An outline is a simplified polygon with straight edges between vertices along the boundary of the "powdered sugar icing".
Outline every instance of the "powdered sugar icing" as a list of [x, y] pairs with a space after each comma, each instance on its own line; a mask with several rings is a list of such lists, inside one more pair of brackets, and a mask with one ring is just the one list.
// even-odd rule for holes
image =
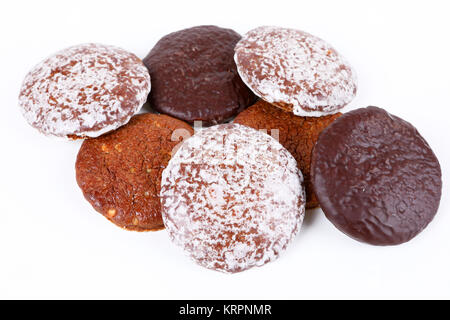
[[144, 104], [150, 91], [150, 77], [147, 70], [139, 58], [124, 50], [116, 47], [97, 44], [82, 44], [65, 49], [53, 55], [37, 65], [28, 73], [24, 80], [19, 98], [19, 104], [23, 114], [30, 124], [44, 134], [62, 137], [72, 136], [85, 137], [95, 137], [124, 125]]
[[244, 82], [261, 98], [276, 105], [292, 109], [293, 113], [300, 116], [321, 116], [336, 113], [353, 99], [356, 93], [356, 73], [342, 56], [326, 42], [314, 36], [302, 31], [286, 28], [263, 26], [252, 30], [245, 34], [235, 48], [235, 61], [240, 75]]
[[226, 124], [204, 129], [185, 141], [170, 161], [162, 175], [161, 190], [162, 215], [167, 230], [174, 243], [182, 247], [196, 262], [205, 267], [225, 272], [237, 272], [272, 261], [284, 250], [300, 229], [305, 210], [305, 199], [302, 174], [298, 169], [295, 160], [288, 151], [270, 136], [239, 124]]

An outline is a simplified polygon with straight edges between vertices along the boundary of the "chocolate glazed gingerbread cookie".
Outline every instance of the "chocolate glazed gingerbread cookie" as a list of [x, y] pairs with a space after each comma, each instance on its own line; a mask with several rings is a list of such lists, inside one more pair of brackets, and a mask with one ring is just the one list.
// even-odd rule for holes
[[164, 228], [160, 210], [160, 201], [159, 196], [161, 175], [162, 171], [167, 165], [181, 137], [186, 138], [193, 134], [193, 130], [188, 124], [165, 115], [144, 114], [133, 117], [129, 123], [118, 130], [95, 139], [91, 139], [84, 141], [78, 155], [76, 163], [76, 176], [78, 184], [82, 190], [85, 197], [95, 209], [116, 225], [128, 230], [143, 231], [158, 230]]
[[199, 26], [172, 33], [163, 37], [143, 60], [149, 71], [152, 79], [152, 92], [149, 96], [150, 103], [155, 110], [191, 123], [196, 120], [202, 120], [206, 124], [215, 124], [227, 121], [253, 102], [256, 98], [243, 82], [238, 74], [233, 58], [235, 45], [241, 37], [235, 31], [214, 26]]
[[412, 125], [380, 108], [369, 107], [355, 110], [341, 116], [322, 132], [313, 151], [312, 164], [312, 179], [315, 191], [325, 215], [337, 228], [357, 240], [376, 245], [396, 245], [410, 240], [425, 228], [436, 214], [440, 201], [442, 185], [440, 164], [427, 143]]

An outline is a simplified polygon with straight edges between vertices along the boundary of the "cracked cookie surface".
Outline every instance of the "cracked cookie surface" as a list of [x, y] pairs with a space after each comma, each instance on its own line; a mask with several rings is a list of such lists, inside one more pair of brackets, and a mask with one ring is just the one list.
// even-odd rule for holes
[[260, 99], [259, 101], [239, 114], [233, 122], [248, 126], [258, 130], [262, 130], [276, 139], [293, 155], [297, 162], [298, 167], [303, 174], [306, 193], [306, 208], [314, 208], [320, 206], [313, 190], [312, 183], [310, 177], [310, 167], [312, 151], [320, 133], [323, 130], [337, 118], [341, 115], [341, 113], [320, 117], [300, 117], [276, 107]]
[[89, 139], [83, 142], [76, 161], [76, 176], [78, 184], [86, 198], [96, 210], [118, 226], [128, 230], [141, 231], [158, 230], [164, 228], [160, 210], [160, 201], [159, 197], [161, 174], [163, 170], [167, 165], [176, 147], [182, 138], [186, 138], [193, 134], [193, 129], [184, 122], [165, 115], [147, 114], [141, 114], [133, 117], [127, 125], [113, 132], [94, 139]]

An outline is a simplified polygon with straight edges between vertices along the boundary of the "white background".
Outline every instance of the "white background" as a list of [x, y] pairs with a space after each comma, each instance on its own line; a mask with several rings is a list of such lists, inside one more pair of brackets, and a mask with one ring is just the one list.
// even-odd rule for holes
[[[110, 1], [0, 1], [0, 86], [1, 90], [0, 159], [0, 298], [122, 298], [169, 299], [258, 298], [277, 299], [312, 298], [450, 298], [450, 206], [448, 194], [450, 151], [450, 37], [449, 1], [243, 1]], [[294, 242], [277, 261], [239, 274], [229, 275], [204, 269], [192, 262], [170, 243], [166, 232], [146, 233], [127, 232], [110, 223], [90, 207], [76, 184], [74, 165], [80, 142], [59, 141], [40, 135], [25, 122], [17, 108], [17, 97], [23, 77], [38, 62], [55, 51], [78, 43], [97, 42], [121, 46], [143, 58], [159, 38], [172, 31], [201, 24], [212, 24], [232, 28], [241, 33], [260, 25], [277, 25], [302, 29], [327, 40], [351, 62], [359, 75], [359, 94], [346, 110], [369, 105], [380, 106], [414, 124], [433, 148], [442, 166], [444, 187], [440, 208], [434, 220], [421, 234], [408, 243], [394, 247], [376, 247], [356, 242], [335, 229], [320, 210], [308, 212], [304, 227]]]

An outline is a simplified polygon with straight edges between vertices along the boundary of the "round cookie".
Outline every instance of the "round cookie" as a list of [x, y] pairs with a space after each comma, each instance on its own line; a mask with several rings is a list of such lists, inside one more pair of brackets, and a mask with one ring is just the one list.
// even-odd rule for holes
[[259, 101], [239, 114], [233, 122], [248, 126], [258, 130], [262, 130], [276, 139], [293, 155], [297, 162], [298, 167], [303, 174], [306, 193], [306, 208], [315, 208], [319, 205], [315, 195], [310, 177], [310, 167], [312, 151], [315, 144], [321, 131], [341, 115], [341, 113], [320, 117], [304, 117], [296, 116], [272, 105], [260, 99]]
[[155, 110], [192, 123], [197, 120], [202, 120], [206, 124], [215, 124], [227, 121], [253, 102], [255, 98], [253, 94], [242, 81], [237, 72], [233, 58], [235, 45], [241, 37], [235, 31], [214, 26], [199, 26], [172, 33], [163, 37], [143, 60], [149, 71], [152, 78], [152, 91], [149, 97], [150, 104]]
[[355, 72], [343, 57], [336, 50], [323, 40], [305, 32], [287, 28], [263, 26], [252, 30], [245, 34], [235, 47], [235, 59], [240, 76], [256, 95], [268, 102], [299, 116], [322, 116], [336, 113], [353, 99], [357, 91], [356, 76]]
[[90, 43], [71, 47], [54, 54], [37, 65], [26, 75], [19, 96], [19, 106], [24, 116], [30, 125], [46, 135], [75, 139], [90, 137], [96, 137], [126, 124], [129, 120], [144, 104], [150, 91], [150, 78], [148, 72], [140, 59], [133, 54], [116, 47]]
[[305, 210], [305, 199], [301, 174], [292, 155], [274, 139], [267, 135], [248, 127], [237, 124], [224, 124], [204, 129], [185, 141], [163, 172], [161, 186], [161, 199], [163, 220], [170, 237], [174, 243], [183, 248], [190, 257], [204, 267], [224, 272], [239, 272], [255, 266], [260, 266], [275, 259], [289, 244], [300, 229]]
[[179, 138], [186, 138], [193, 134], [193, 130], [188, 124], [165, 115], [147, 114], [135, 115], [127, 125], [115, 131], [97, 138], [84, 141], [78, 154], [76, 165], [76, 176], [78, 184], [86, 198], [96, 210], [118, 226], [128, 230], [143, 231], [158, 230], [164, 228], [161, 216], [159, 193], [161, 176], [162, 172], [179, 142]]
[[328, 219], [340, 230], [355, 239], [375, 245], [396, 245], [410, 240], [425, 228], [436, 214], [440, 201], [442, 185], [440, 164], [427, 143], [412, 125], [380, 108], [370, 107], [359, 109], [346, 113], [337, 119], [321, 133], [313, 152], [312, 163], [312, 181], [321, 206]]

